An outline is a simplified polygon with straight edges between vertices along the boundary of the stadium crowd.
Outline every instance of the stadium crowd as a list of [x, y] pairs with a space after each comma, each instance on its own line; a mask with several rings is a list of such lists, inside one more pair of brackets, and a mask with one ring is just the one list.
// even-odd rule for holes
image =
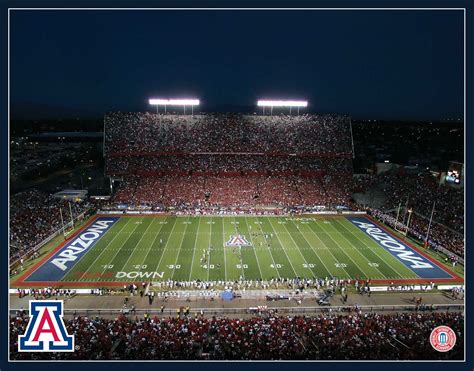
[[402, 175], [382, 175], [377, 179], [379, 183], [384, 183], [384, 192], [388, 197], [384, 206], [387, 209], [397, 207], [401, 201], [403, 207], [406, 206], [402, 203], [408, 199], [408, 207], [413, 207], [419, 213], [429, 217], [431, 213], [434, 201], [436, 201], [434, 219], [461, 233], [464, 231], [464, 192], [461, 190], [439, 185], [439, 179], [427, 174], [414, 176]]
[[[36, 190], [30, 190], [13, 195], [10, 200], [10, 261], [14, 261], [18, 259], [52, 234], [61, 228], [60, 208], [62, 211], [65, 225], [70, 221], [70, 217], [69, 202], [54, 198], [51, 194], [47, 194]], [[91, 205], [87, 200], [80, 202], [70, 202], [71, 210], [74, 218], [89, 209]]]
[[326, 154], [348, 154], [352, 152], [350, 135], [350, 119], [344, 116], [330, 115], [270, 116], [246, 116], [230, 114], [224, 115], [197, 115], [193, 116], [175, 115], [159, 115], [148, 113], [131, 113], [111, 112], [105, 116], [105, 132], [106, 156], [110, 156], [152, 152], [183, 153], [294, 153], [300, 154], [320, 152]]
[[261, 205], [281, 207], [306, 206], [322, 206], [334, 208], [338, 206], [357, 208], [351, 197], [351, 178], [346, 176], [327, 176], [321, 177], [265, 176], [230, 176], [226, 177], [208, 176], [175, 176], [153, 177], [127, 177], [120, 185], [113, 198], [113, 202], [136, 206], [144, 205], [153, 208], [176, 207], [224, 207], [228, 206], [243, 207], [255, 207]]
[[[276, 313], [271, 312], [247, 319], [239, 319], [220, 317], [207, 318], [196, 313], [193, 319], [188, 310], [178, 313], [175, 318], [163, 318], [146, 314], [144, 319], [121, 316], [114, 320], [98, 318], [78, 317], [65, 321], [69, 333], [75, 335], [75, 351], [71, 353], [33, 353], [17, 352], [18, 336], [24, 333], [29, 319], [25, 312], [20, 312], [10, 318], [10, 355], [13, 360], [116, 360], [120, 359], [137, 360], [277, 360], [281, 359], [320, 360], [422, 360], [463, 359], [464, 353], [463, 331], [464, 318], [462, 313], [448, 312], [417, 312], [390, 314], [364, 313], [357, 309], [349, 314], [326, 313], [315, 316], [280, 316]], [[429, 340], [430, 332], [438, 325], [448, 325], [456, 332], [457, 340], [455, 347], [447, 354], [433, 350]]]
[[[428, 240], [426, 241], [429, 223], [426, 219], [414, 215], [411, 219], [408, 231], [408, 236], [414, 237], [425, 244], [427, 248], [432, 248], [436, 250], [440, 250], [440, 248], [444, 248], [455, 255], [464, 258], [464, 237], [458, 233], [440, 224], [432, 223], [429, 231]], [[404, 232], [406, 231], [406, 224], [403, 224], [400, 220], [397, 222], [396, 216], [392, 214], [386, 214], [382, 211], [374, 209], [367, 208], [367, 211], [385, 224]]]
[[[393, 227], [395, 226], [396, 216], [399, 213], [399, 222], [403, 220], [406, 225], [408, 220], [406, 210], [411, 209], [413, 213], [410, 219], [409, 234], [419, 240], [424, 242], [429, 229], [428, 246], [436, 249], [443, 247], [459, 256], [464, 257], [464, 194], [463, 189], [457, 189], [447, 186], [439, 185], [439, 179], [427, 173], [414, 175], [398, 174], [383, 174], [367, 178], [360, 183], [358, 191], [364, 191], [377, 184], [382, 185], [384, 194], [386, 198], [379, 210], [368, 208], [372, 214]], [[435, 207], [433, 215], [433, 221], [430, 227], [429, 222], [433, 206], [435, 201]], [[405, 230], [406, 228], [399, 224], [398, 229]], [[400, 214], [398, 211], [400, 206]]]
[[200, 154], [171, 156], [166, 154], [159, 156], [146, 156], [136, 154], [123, 157], [112, 157], [107, 160], [107, 166], [106, 170], [109, 175], [225, 175], [264, 175], [268, 174], [277, 175], [307, 174], [311, 175], [330, 174], [352, 174], [351, 161], [346, 158], [320, 158], [313, 156], [296, 156], [284, 155], [274, 156], [252, 155], [218, 154]]
[[109, 113], [105, 119], [105, 133], [106, 172], [110, 175], [210, 175], [285, 175], [306, 173], [319, 174], [352, 174], [350, 121], [347, 117], [330, 115], [272, 116], [212, 115], [185, 116], [159, 115], [145, 113]]

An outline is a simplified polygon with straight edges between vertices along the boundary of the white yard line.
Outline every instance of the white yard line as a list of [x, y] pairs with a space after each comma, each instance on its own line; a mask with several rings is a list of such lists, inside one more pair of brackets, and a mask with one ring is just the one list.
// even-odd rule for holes
[[158, 269], [164, 256], [168, 245], [172, 235], [175, 227], [178, 222], [178, 221], [179, 218], [177, 216], [174, 220], [174, 223], [164, 247], [158, 263], [154, 271], [158, 273]]
[[86, 274], [95, 264], [102, 254], [107, 250], [108, 246], [110, 246], [115, 239], [119, 236], [121, 231], [129, 224], [131, 219], [129, 219], [121, 228], [115, 235], [111, 240], [103, 249], [96, 258], [86, 271], [81, 275], [78, 280], [80, 281]]
[[[174, 279], [174, 274], [176, 270], [176, 266], [179, 258], [180, 253], [186, 232], [190, 223], [186, 223], [186, 226], [184, 232], [182, 233], [182, 237], [181, 241], [179, 245], [178, 251], [173, 267], [173, 271], [171, 277], [173, 281]], [[190, 215], [189, 217], [188, 215], [186, 222], [189, 222]]]
[[211, 229], [209, 233], [209, 237], [208, 252], [207, 272], [207, 281], [209, 281], [210, 273], [211, 252], [211, 251], [210, 247], [212, 243], [212, 231], [213, 225], [214, 223], [212, 215], [211, 217]]
[[249, 233], [249, 237], [252, 243], [253, 248], [252, 250], [256, 259], [258, 268], [260, 273], [260, 277], [262, 280], [264, 279], [262, 273], [260, 266], [259, 260], [256, 251], [257, 246], [254, 243], [252, 239], [251, 232], [245, 216], [244, 219], [247, 229]]
[[279, 242], [286, 256], [295, 275], [295, 278], [299, 276], [294, 267], [291, 260], [286, 252], [286, 251], [282, 242], [279, 237], [270, 220], [270, 218], [268, 221]]
[[[279, 277], [280, 279], [281, 277], [281, 276], [278, 269], [274, 259], [273, 255], [270, 250], [267, 243], [265, 238], [265, 245], [270, 254], [271, 257], [273, 262], [274, 268], [276, 270]], [[264, 233], [262, 228], [260, 222], [257, 222], [258, 225], [262, 234], [262, 238], [264, 238]]]
[[[399, 272], [396, 268], [391, 265], [384, 259], [379, 255], [378, 256], [377, 252], [373, 249], [368, 248], [383, 261], [394, 271], [402, 278], [405, 276]], [[361, 242], [365, 244], [365, 242], [357, 235], [359, 234], [354, 232], [354, 233], [347, 228], [345, 227], [343, 223], [339, 223], [342, 227], [346, 229], [350, 234], [356, 238]], [[387, 278], [391, 278], [393, 277], [389, 277]], [[391, 253], [390, 256], [392, 256]]]
[[164, 224], [159, 223], [160, 227], [158, 231], [157, 231], [155, 236], [151, 244], [150, 243], [150, 247], [147, 251], [145, 255], [144, 253], [144, 257], [140, 265], [140, 269], [139, 272], [143, 271], [142, 270], [142, 268], [141, 268], [144, 264], [146, 260], [147, 256], [148, 258], [149, 253], [152, 249], [152, 248], [155, 243], [158, 236], [162, 229]]
[[[140, 224], [138, 222], [132, 232], [130, 232], [129, 236], [124, 242], [119, 249], [118, 248], [116, 252], [114, 255], [111, 260], [107, 263], [104, 265], [110, 265], [110, 264], [115, 258], [118, 255], [122, 248], [126, 243], [133, 235], [133, 234]], [[102, 275], [107, 269], [106, 267], [102, 272]], [[142, 219], [143, 221], [143, 218], [139, 218]], [[141, 236], [140, 240], [142, 238]], [[105, 252], [105, 249], [104, 250]]]
[[[242, 255], [241, 247], [239, 247], [239, 254], [241, 269], [244, 280], [245, 280], [245, 274], [243, 266], [243, 262]], [[233, 217], [234, 223], [234, 228], [237, 236], [239, 233], [236, 226], [237, 226], [237, 222], [235, 218], [236, 217]], [[227, 248], [225, 247], [224, 247], [225, 249]]]
[[[346, 253], [344, 248], [334, 239], [332, 238], [330, 234], [327, 234], [330, 239], [337, 245], [344, 255], [348, 257], [363, 274], [366, 275], [366, 270], [365, 270], [358, 265], [352, 258], [351, 256]], [[325, 231], [321, 232], [324, 233], [325, 233]], [[382, 274], [382, 278], [384, 277]], [[330, 226], [333, 228], [335, 227]], [[380, 271], [379, 272], [380, 274]]]
[[[309, 232], [315, 236], [321, 243], [324, 247], [330, 254], [334, 259], [337, 263], [338, 261], [338, 259], [334, 256], [330, 250], [319, 237], [311, 228], [309, 225], [305, 225], [308, 229], [309, 227]], [[311, 248], [313, 248], [314, 253], [317, 254], [316, 249], [315, 251], [311, 244], [307, 239], [304, 233], [301, 233], [301, 234], [307, 242]], [[353, 278], [345, 269], [343, 266], [342, 268], [346, 273], [348, 278]], [[329, 273], [331, 273], [331, 272], [324, 263], [323, 259], [321, 257], [320, 259], [323, 263], [323, 264]], [[293, 221], [291, 222], [296, 225]]]
[[[132, 257], [137, 250], [136, 251], [136, 247], [135, 247], [131, 254], [129, 256], [127, 260], [121, 268], [120, 271], [124, 271], [124, 269], [126, 266], [131, 257]], [[147, 227], [139, 241], [138, 241], [136, 246], [138, 246], [139, 246], [146, 233], [149, 228], [153, 223], [153, 219], [150, 224]], [[146, 257], [146, 254], [145, 255]]]
[[[295, 246], [296, 250], [298, 250], [303, 259], [306, 263], [307, 265], [307, 269], [309, 269], [313, 275], [315, 275], [314, 274], [313, 270], [309, 267], [309, 263], [308, 262], [302, 253], [301, 250], [291, 234], [286, 227], [286, 224], [280, 224], [283, 225], [286, 232], [290, 237], [293, 242], [294, 246]], [[277, 233], [274, 227], [273, 230], [274, 228], [276, 235]], [[320, 258], [319, 260], [321, 260]]]
[[[371, 263], [371, 262], [367, 257], [363, 255], [360, 251], [350, 240], [345, 237], [344, 237], [353, 247], [357, 252], [360, 255], [369, 263]], [[384, 274], [376, 267], [368, 266], [378, 271], [380, 275], [380, 277], [377, 276], [373, 278], [382, 278], [380, 279], [386, 278]], [[345, 254], [344, 248], [335, 240], [330, 236], [329, 236], [341, 249]], [[339, 231], [331, 224], [330, 223], [330, 227], [334, 229], [335, 231]], [[360, 270], [364, 271], [363, 269]]]
[[225, 240], [225, 234], [224, 221], [222, 221], [223, 236], [222, 234], [223, 242], [222, 246], [224, 253], [224, 262], [225, 278], [225, 282], [227, 282], [227, 276], [226, 261], [226, 257]]
[[193, 255], [191, 264], [189, 277], [188, 281], [191, 281], [192, 272], [193, 270], [194, 262], [196, 247], [197, 236], [199, 235], [199, 230], [202, 218], [200, 216], [198, 222], [198, 227], [196, 233], [196, 237], [194, 242]]

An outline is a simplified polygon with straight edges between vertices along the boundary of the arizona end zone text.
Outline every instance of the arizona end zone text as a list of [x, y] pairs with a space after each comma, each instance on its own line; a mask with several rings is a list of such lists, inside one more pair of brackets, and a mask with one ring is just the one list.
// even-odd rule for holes
[[34, 281], [60, 281], [70, 270], [97, 242], [119, 218], [117, 217], [98, 217], [90, 226], [86, 228], [57, 251], [53, 255], [49, 260], [33, 272], [26, 280], [27, 282]]
[[428, 259], [397, 239], [389, 235], [385, 230], [374, 224], [369, 222], [367, 218], [362, 218], [348, 217], [349, 220], [375, 240], [400, 261], [415, 272], [420, 278], [450, 278], [452, 276], [429, 260]]

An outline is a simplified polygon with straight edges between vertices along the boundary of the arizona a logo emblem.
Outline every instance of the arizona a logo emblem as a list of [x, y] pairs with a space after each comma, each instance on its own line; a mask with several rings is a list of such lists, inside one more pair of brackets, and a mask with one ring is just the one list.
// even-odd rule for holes
[[59, 300], [55, 301], [31, 300], [29, 303], [29, 310], [30, 320], [27, 326], [25, 334], [19, 336], [18, 347], [18, 352], [74, 352], [74, 336], [68, 334], [63, 319], [63, 301]]
[[245, 236], [238, 234], [240, 235], [231, 235], [229, 240], [225, 243], [225, 246], [238, 246], [236, 247], [245, 246], [251, 246], [251, 245], [245, 238]]

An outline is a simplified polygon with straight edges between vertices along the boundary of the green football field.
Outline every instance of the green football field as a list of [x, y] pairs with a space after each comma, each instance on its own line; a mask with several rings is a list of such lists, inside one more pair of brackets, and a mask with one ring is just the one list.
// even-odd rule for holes
[[56, 281], [64, 283], [89, 283], [159, 281], [171, 279], [175, 281], [232, 281], [241, 279], [302, 278], [320, 277], [357, 278], [369, 278], [375, 280], [414, 280], [422, 278], [348, 219], [342, 216], [326, 217], [295, 217], [211, 216], [207, 217], [185, 216], [121, 216], [83, 255], [68, 263], [68, 268], [60, 278], [48, 278], [49, 271], [53, 272], [50, 261], [42, 261], [23, 277], [26, 282], [39, 281], [33, 277], [38, 274], [41, 282]]

